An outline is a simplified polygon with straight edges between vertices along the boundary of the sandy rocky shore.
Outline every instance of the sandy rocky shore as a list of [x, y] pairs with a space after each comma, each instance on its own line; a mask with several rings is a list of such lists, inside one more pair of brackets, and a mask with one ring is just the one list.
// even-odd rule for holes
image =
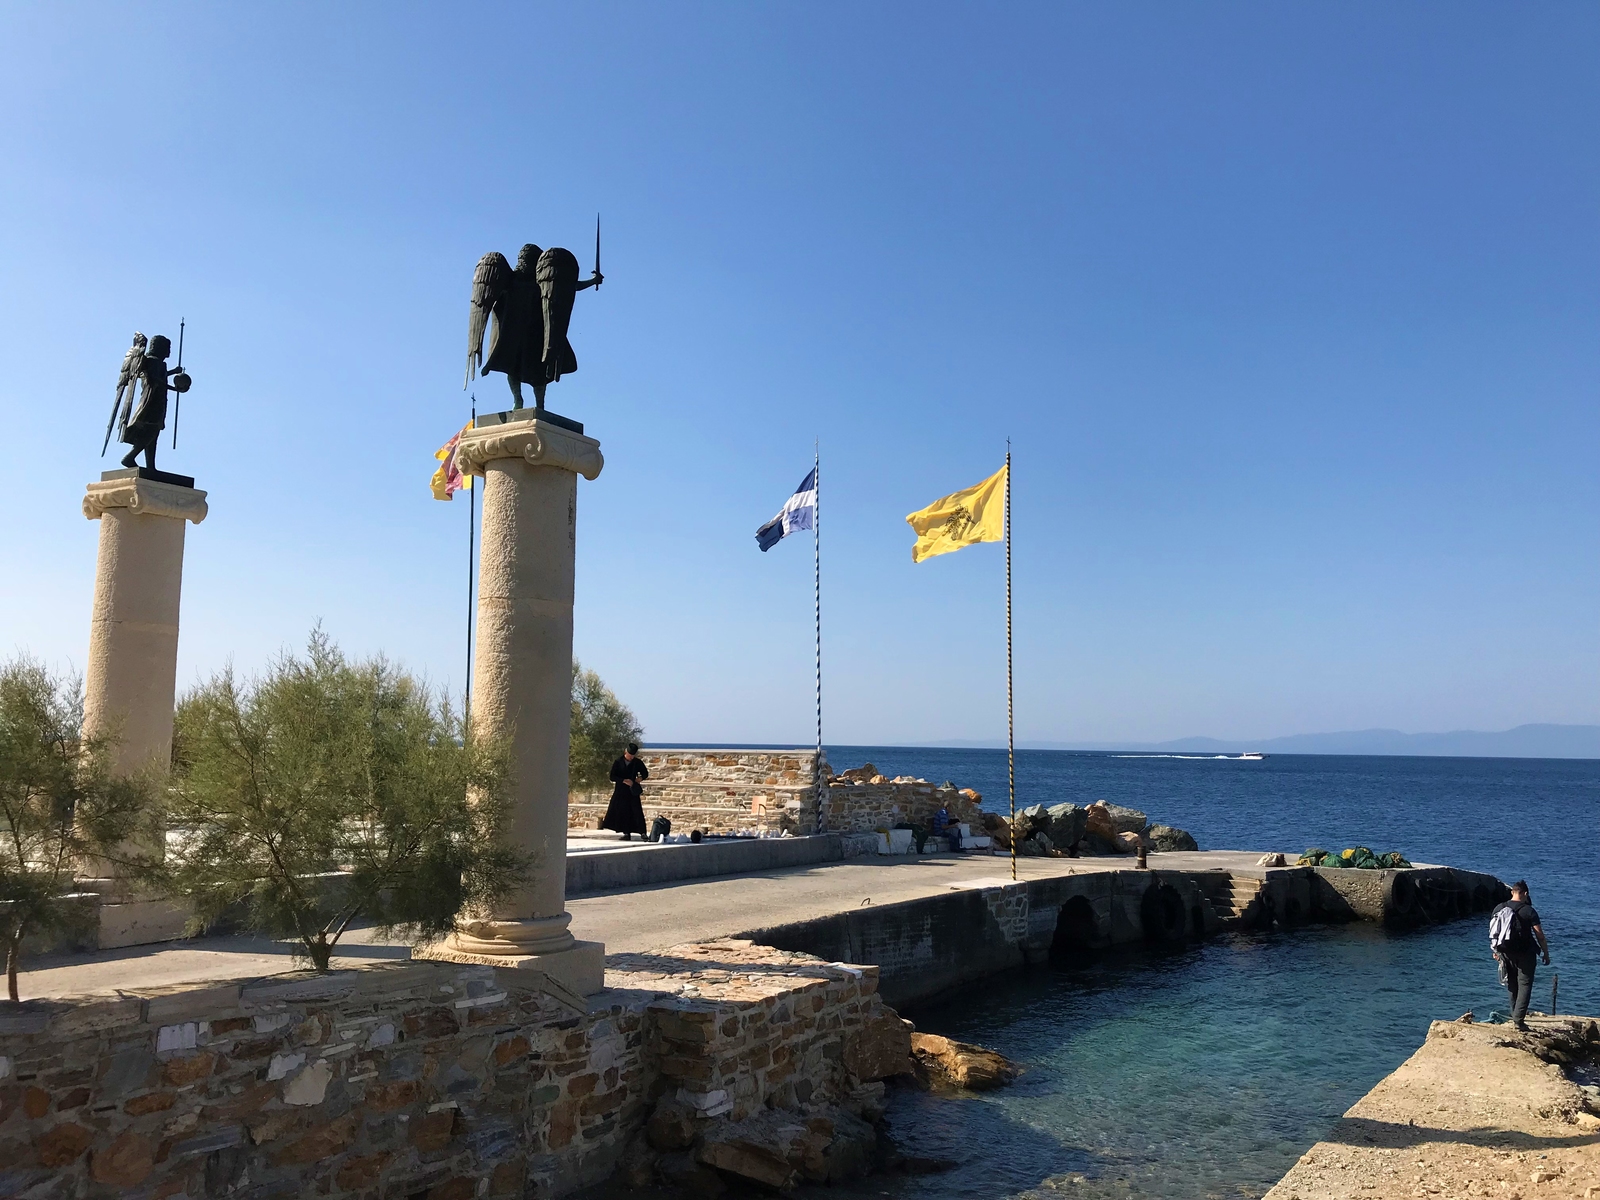
[[1600, 1088], [1593, 1083], [1600, 1065], [1600, 1025], [1592, 1018], [1529, 1017], [1529, 1032], [1520, 1035], [1511, 1026], [1435, 1021], [1423, 1046], [1346, 1113], [1327, 1140], [1317, 1143], [1266, 1195], [1265, 1200], [1371, 1200], [1490, 1197], [1500, 1200], [1600, 1200]]

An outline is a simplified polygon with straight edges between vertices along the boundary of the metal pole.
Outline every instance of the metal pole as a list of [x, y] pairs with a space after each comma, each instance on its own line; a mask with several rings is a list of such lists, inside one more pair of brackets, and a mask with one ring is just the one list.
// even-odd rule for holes
[[814, 765], [815, 818], [814, 825], [817, 833], [823, 832], [822, 725], [822, 669], [820, 600], [820, 441], [814, 444], [814, 480], [815, 498], [813, 521], [814, 535], [814, 587], [816, 654], [816, 757]]
[[[176, 448], [178, 424], [181, 408], [181, 391], [175, 394], [172, 434], [172, 450]], [[182, 370], [184, 335], [186, 319], [180, 318], [180, 339], [178, 354], [177, 370], [180, 374]]]
[[1011, 830], [1011, 873], [1014, 882], [1017, 878], [1016, 796], [1014, 750], [1013, 658], [1012, 645], [1012, 555], [1011, 532], [1011, 458], [1010, 441], [1008, 438], [1006, 461], [1005, 516], [1006, 552], [1006, 629], [1008, 744], [1008, 770]]
[[[467, 631], [466, 642], [466, 678], [464, 712], [464, 720], [470, 724], [470, 714], [473, 654], [473, 627], [475, 611], [475, 500], [476, 488], [470, 484], [468, 475], [469, 507], [469, 550]], [[472, 397], [472, 422], [475, 427], [475, 392]], [[459, 456], [459, 441], [456, 449]]]

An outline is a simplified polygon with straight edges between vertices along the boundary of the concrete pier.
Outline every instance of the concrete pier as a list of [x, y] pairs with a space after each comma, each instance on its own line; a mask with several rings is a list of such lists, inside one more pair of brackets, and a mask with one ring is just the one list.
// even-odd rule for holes
[[1397, 1200], [1429, 1195], [1519, 1197], [1530, 1200], [1600, 1196], [1600, 1099], [1565, 1075], [1559, 1065], [1600, 1056], [1600, 1023], [1586, 1017], [1529, 1016], [1526, 1035], [1502, 1025], [1434, 1021], [1421, 1048], [1344, 1114], [1327, 1139], [1314, 1145], [1266, 1195], [1265, 1200]]
[[[1385, 919], [1383, 899], [1403, 876], [1425, 881], [1428, 894], [1457, 897], [1427, 910], [1442, 921], [1496, 902], [1505, 889], [1494, 877], [1443, 866], [1389, 873], [1260, 867], [1255, 852], [1211, 851], [1151, 855], [1151, 870], [1138, 871], [1130, 858], [1022, 858], [1016, 884], [1009, 879], [1009, 859], [999, 856], [942, 854], [911, 858], [867, 856], [817, 860], [750, 873], [631, 882], [621, 889], [576, 896], [564, 902], [576, 938], [606, 946], [611, 955], [655, 952], [680, 943], [741, 938], [826, 959], [878, 965], [885, 999], [903, 1005], [1057, 953], [1139, 942], [1200, 938], [1230, 929], [1289, 928], [1307, 922]], [[285, 969], [286, 949], [257, 939], [220, 937], [107, 954], [36, 959], [21, 979], [24, 995], [65, 996], [117, 986], [150, 985]], [[728, 844], [620, 850], [592, 878], [696, 867], [688, 852], [726, 853]], [[408, 958], [410, 948], [352, 931], [334, 965], [352, 967], [375, 957]], [[828, 854], [829, 838], [768, 842], [785, 853]]]

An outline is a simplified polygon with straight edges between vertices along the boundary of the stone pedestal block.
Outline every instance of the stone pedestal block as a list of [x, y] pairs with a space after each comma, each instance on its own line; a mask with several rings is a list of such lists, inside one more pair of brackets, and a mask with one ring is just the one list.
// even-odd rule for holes
[[598, 442], [529, 410], [483, 417], [460, 440], [456, 461], [484, 480], [477, 627], [471, 719], [475, 733], [507, 738], [512, 746], [513, 810], [506, 836], [516, 847], [537, 857], [529, 884], [488, 913], [463, 923], [463, 929], [428, 953], [539, 969], [588, 995], [603, 987], [603, 946], [573, 940], [565, 907], [565, 885], [577, 475], [593, 480], [604, 466]]
[[107, 472], [99, 482], [89, 484], [82, 504], [85, 517], [101, 522], [85, 687], [84, 734], [115, 736], [114, 768], [124, 774], [150, 769], [163, 772], [170, 766], [182, 571], [186, 523], [204, 521], [208, 511], [205, 491], [154, 478], [136, 469]]

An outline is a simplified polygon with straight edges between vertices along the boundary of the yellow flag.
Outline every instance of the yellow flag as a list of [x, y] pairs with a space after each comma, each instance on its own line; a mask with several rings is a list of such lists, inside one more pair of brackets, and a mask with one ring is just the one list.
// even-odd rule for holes
[[454, 492], [464, 487], [471, 489], [471, 475], [462, 472], [456, 459], [457, 448], [461, 437], [474, 427], [470, 422], [433, 455], [441, 464], [430, 480], [431, 491], [435, 500], [450, 501]]
[[1003, 540], [1005, 533], [1005, 500], [1007, 468], [1003, 466], [997, 473], [977, 485], [942, 498], [905, 518], [918, 537], [912, 551], [914, 563], [977, 543]]

